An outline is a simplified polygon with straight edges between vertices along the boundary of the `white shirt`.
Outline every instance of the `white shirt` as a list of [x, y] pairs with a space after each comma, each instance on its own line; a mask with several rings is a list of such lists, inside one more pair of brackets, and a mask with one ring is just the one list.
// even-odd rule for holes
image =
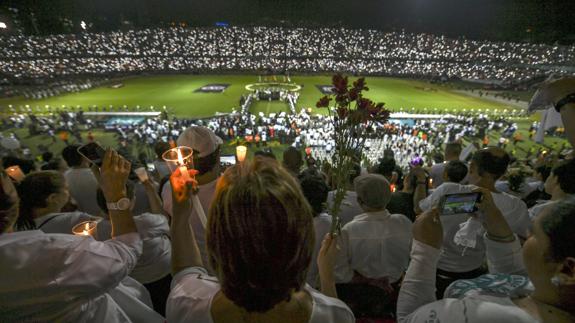
[[538, 204], [532, 207], [528, 210], [530, 219], [533, 222], [541, 213], [544, 210], [548, 207], [560, 201], [553, 201], [549, 200]]
[[70, 194], [77, 204], [80, 211], [90, 214], [99, 214], [100, 209], [97, 203], [96, 193], [99, 186], [97, 181], [93, 174], [89, 168], [79, 168], [81, 169], [71, 168], [64, 173], [64, 176], [68, 185]]
[[437, 187], [441, 185], [443, 182], [443, 175], [447, 164], [448, 163], [445, 162], [441, 163], [435, 164], [431, 167], [430, 172], [430, 176], [433, 181], [433, 187]]
[[[515, 305], [509, 297], [499, 297], [479, 294], [471, 296], [466, 296], [462, 299], [446, 298], [439, 301], [435, 301], [435, 285], [436, 265], [441, 251], [414, 239], [411, 255], [412, 260], [401, 288], [397, 307], [398, 323], [458, 322], [495, 323], [503, 322], [526, 323], [539, 323], [536, 319]], [[525, 274], [521, 251], [521, 246], [518, 239], [512, 243], [499, 243], [485, 239], [489, 269], [491, 273], [518, 274]]]
[[[206, 268], [213, 275], [212, 271], [209, 267], [209, 257], [208, 255], [205, 237], [205, 230], [195, 210], [192, 208], [192, 214], [190, 218], [190, 222], [194, 232], [195, 238], [199, 248], [203, 263]], [[217, 180], [198, 186], [198, 191], [197, 195], [203, 208], [206, 217], [208, 216], [208, 212], [216, 189]], [[168, 214], [172, 215], [172, 190], [169, 182], [163, 186], [162, 194], [163, 208]]]
[[[358, 215], [363, 213], [363, 208], [362, 210], [357, 201], [357, 193], [354, 191], [346, 191], [346, 194], [341, 204], [340, 210], [338, 216], [340, 217], [342, 226], [353, 220], [354, 217]], [[328, 210], [331, 210], [333, 203], [335, 195], [335, 191], [329, 191], [327, 200]]]
[[330, 232], [332, 220], [332, 216], [326, 213], [322, 213], [317, 216], [313, 218], [313, 222], [315, 234], [315, 242], [313, 251], [312, 256], [312, 260], [310, 266], [308, 270], [307, 279], [307, 283], [314, 288], [319, 287], [319, 275], [318, 268], [316, 260], [320, 250], [322, 242], [326, 234]]
[[[464, 248], [454, 243], [453, 240], [456, 233], [460, 229], [460, 224], [465, 222], [469, 219], [469, 215], [465, 214], [454, 214], [456, 215], [442, 216], [440, 218], [443, 226], [444, 240], [438, 265], [440, 269], [451, 272], [465, 272], [477, 269], [482, 265], [485, 254], [485, 245], [482, 237], [478, 237], [476, 248]], [[518, 198], [506, 193], [495, 193], [491, 192], [495, 204], [507, 221], [513, 232], [522, 237], [527, 237], [529, 233], [530, 223], [527, 208], [524, 202]], [[439, 204], [442, 197], [447, 194], [464, 193], [469, 193], [477, 187], [473, 185], [464, 185], [453, 183], [445, 183], [440, 186], [429, 196], [425, 199], [421, 201], [419, 205], [422, 210], [426, 211]]]
[[[170, 274], [171, 270], [171, 252], [170, 229], [166, 216], [159, 214], [145, 213], [134, 217], [134, 221], [143, 244], [142, 254], [139, 258], [135, 268], [129, 275], [144, 285], [158, 280]], [[102, 219], [97, 225], [96, 239], [102, 241], [111, 239], [112, 227], [109, 219]]]
[[341, 233], [340, 246], [336, 265], [334, 270], [337, 282], [345, 283], [351, 281], [355, 271], [368, 278], [380, 278], [387, 277], [390, 283], [396, 282], [403, 274], [409, 264], [409, 254], [412, 237], [412, 222], [402, 214], [391, 214], [386, 210], [376, 212], [364, 213], [357, 216], [350, 222], [344, 226]]
[[2, 262], [0, 269], [0, 321], [9, 322], [24, 321], [57, 322], [162, 322], [163, 318], [135, 297], [134, 291], [120, 284], [134, 267], [142, 249], [142, 243], [138, 235], [133, 233], [118, 236], [112, 240], [100, 242], [88, 237], [79, 237], [69, 234], [45, 234], [38, 230], [0, 234], [0, 258]]
[[96, 220], [100, 219], [87, 214], [82, 212], [64, 212], [60, 213], [51, 213], [34, 219], [34, 221], [38, 230], [41, 230], [46, 233], [57, 233], [72, 234], [72, 230], [74, 226], [84, 221]]
[[[172, 282], [172, 289], [167, 302], [166, 315], [167, 321], [171, 323], [180, 322], [209, 323], [213, 323], [211, 312], [212, 301], [214, 297], [220, 290], [220, 286], [216, 278], [208, 276], [204, 268], [192, 267], [179, 272], [174, 278]], [[350, 323], [355, 322], [355, 318], [347, 306], [342, 301], [324, 295], [306, 285], [303, 289], [312, 297], [313, 307], [309, 323]]]

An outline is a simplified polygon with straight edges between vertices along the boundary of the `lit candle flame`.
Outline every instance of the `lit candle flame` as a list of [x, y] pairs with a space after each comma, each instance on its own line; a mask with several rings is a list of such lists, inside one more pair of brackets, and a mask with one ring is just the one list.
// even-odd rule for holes
[[84, 229], [82, 233], [82, 235], [87, 235], [85, 236], [89, 235], [89, 231], [90, 227], [89, 223], [86, 223], [84, 227]]
[[178, 160], [178, 164], [180, 165], [179, 169], [182, 177], [187, 181], [191, 179], [190, 178], [187, 167], [184, 163], [184, 161], [181, 150], [182, 149], [176, 148], [177, 156]]

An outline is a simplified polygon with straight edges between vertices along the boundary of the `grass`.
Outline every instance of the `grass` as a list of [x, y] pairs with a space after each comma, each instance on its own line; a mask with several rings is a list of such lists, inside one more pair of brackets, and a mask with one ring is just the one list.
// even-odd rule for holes
[[[122, 81], [124, 86], [118, 89], [102, 87], [78, 93], [73, 93], [40, 100], [29, 100], [22, 98], [0, 98], [0, 112], [6, 112], [9, 104], [16, 107], [28, 105], [32, 107], [49, 105], [53, 107], [80, 105], [84, 107], [95, 105], [102, 107], [112, 105], [116, 107], [125, 105], [132, 107], [139, 105], [143, 108], [148, 108], [153, 105], [157, 110], [166, 105], [174, 116], [191, 118], [212, 116], [217, 112], [230, 112], [234, 107], [238, 109], [240, 96], [249, 92], [244, 88], [248, 84], [257, 82], [257, 76], [241, 75], [175, 75], [171, 76], [151, 76], [127, 78]], [[428, 113], [437, 110], [487, 109], [515, 109], [515, 107], [459, 93], [453, 85], [444, 86], [414, 80], [395, 78], [371, 77], [366, 79], [370, 91], [365, 96], [377, 102], [385, 102], [387, 107], [396, 111], [402, 109], [408, 111], [414, 108], [422, 112], [427, 108]], [[331, 83], [330, 76], [294, 76], [291, 80], [302, 86], [297, 108], [312, 108], [315, 113], [326, 113], [326, 109], [316, 109], [315, 104], [322, 94], [315, 85], [327, 85]], [[64, 147], [64, 143], [58, 140], [55, 144], [45, 135], [29, 137], [27, 129], [12, 129], [22, 140], [23, 144], [30, 148], [34, 154], [39, 154], [38, 145], [45, 145], [55, 152], [60, 152]], [[255, 101], [251, 108], [252, 113], [290, 111], [287, 103], [275, 101]], [[525, 140], [516, 147], [509, 145], [508, 151], [515, 149], [521, 159], [532, 145], [538, 145], [528, 139], [527, 129], [531, 121], [526, 119], [518, 124]], [[117, 141], [112, 133], [98, 130], [93, 132], [98, 141], [106, 146], [117, 147]], [[212, 83], [231, 84], [223, 93], [198, 93], [194, 91], [203, 86]], [[132, 153], [145, 152], [150, 156], [154, 155], [152, 148], [142, 143], [134, 143], [132, 147]], [[269, 142], [269, 146], [276, 155], [280, 156], [285, 147], [276, 142]], [[555, 142], [564, 143], [563, 139], [545, 138], [545, 146], [549, 147]], [[228, 143], [224, 147], [223, 154], [234, 154], [234, 147]], [[490, 134], [492, 146], [499, 140], [499, 133], [494, 132]]]
[[[239, 75], [170, 75], [166, 76], [154, 76], [134, 77], [123, 80], [124, 87], [119, 88], [101, 87], [78, 93], [74, 93], [38, 100], [19, 98], [0, 98], [0, 111], [6, 111], [8, 105], [19, 106], [43, 107], [48, 104], [53, 107], [70, 106], [78, 106], [87, 107], [93, 105], [104, 107], [112, 106], [117, 107], [125, 105], [130, 107], [139, 106], [147, 109], [153, 105], [156, 109], [167, 106], [172, 114], [182, 117], [204, 117], [211, 116], [216, 112], [229, 112], [235, 107], [239, 107], [239, 100], [242, 94], [248, 93], [244, 86], [257, 82], [257, 76]], [[377, 102], [385, 102], [387, 107], [394, 110], [415, 108], [419, 110], [424, 108], [435, 109], [476, 109], [481, 108], [514, 109], [511, 106], [454, 92], [451, 88], [419, 81], [394, 78], [368, 77], [367, 82], [370, 89], [366, 96]], [[314, 86], [331, 84], [330, 76], [294, 76], [291, 80], [303, 86], [297, 106], [298, 110], [303, 107], [315, 109], [317, 114], [327, 112], [315, 108], [315, 103], [323, 94]], [[257, 102], [253, 111], [271, 112], [288, 111], [287, 103], [279, 102]], [[196, 89], [211, 83], [221, 83], [232, 84], [222, 93], [195, 93]]]

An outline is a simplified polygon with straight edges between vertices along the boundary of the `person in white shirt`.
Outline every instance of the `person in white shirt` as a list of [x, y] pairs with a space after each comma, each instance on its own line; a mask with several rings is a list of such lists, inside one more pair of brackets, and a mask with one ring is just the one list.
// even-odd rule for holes
[[[359, 164], [355, 164], [352, 170], [349, 175], [345, 195], [340, 207], [338, 215], [340, 222], [342, 226], [353, 220], [354, 217], [364, 212], [357, 201], [357, 195], [354, 189], [353, 182], [355, 178], [361, 174], [361, 168]], [[336, 191], [329, 191], [327, 201], [328, 210], [332, 210], [335, 197]]]
[[[165, 315], [165, 305], [170, 289], [171, 277], [170, 272], [171, 252], [170, 233], [168, 220], [166, 216], [162, 214], [159, 204], [152, 208], [151, 213], [143, 213], [133, 217], [143, 244], [142, 253], [135, 267], [129, 275], [135, 279], [146, 287], [150, 294], [154, 309], [162, 315]], [[112, 238], [112, 224], [108, 215], [109, 212], [103, 191], [100, 188], [97, 192], [97, 200], [101, 210], [99, 223], [98, 223], [95, 238], [100, 241], [105, 241]], [[131, 181], [127, 181], [126, 190], [126, 195], [131, 201], [131, 209], [132, 211], [136, 202], [134, 185]], [[149, 194], [157, 194], [152, 190], [148, 190]], [[154, 186], [147, 181], [145, 185]]]
[[[364, 212], [357, 216], [343, 227], [339, 241], [339, 249], [335, 272], [340, 298], [350, 305], [356, 316], [379, 317], [385, 314], [385, 306], [395, 308], [393, 300], [402, 276], [407, 268], [409, 261], [409, 253], [412, 237], [411, 230], [412, 222], [405, 216], [401, 214], [390, 214], [386, 207], [391, 198], [391, 191], [389, 182], [380, 174], [365, 174], [356, 178], [354, 182], [358, 202]], [[366, 279], [379, 282], [371, 285]]]
[[[190, 220], [201, 255], [207, 270], [212, 274], [214, 274], [208, 263], [208, 254], [206, 245], [205, 228], [203, 222], [206, 218], [211, 203], [215, 192], [217, 180], [220, 175], [220, 156], [222, 140], [209, 129], [202, 126], [193, 126], [186, 129], [177, 140], [177, 145], [192, 148], [194, 152], [193, 157], [194, 168], [199, 172], [195, 175], [195, 179], [198, 183], [196, 196], [200, 203], [194, 206]], [[163, 186], [161, 194], [164, 212], [169, 215], [173, 215], [172, 204], [172, 190], [170, 182]]]
[[445, 147], [444, 158], [444, 162], [433, 165], [429, 173], [432, 180], [433, 187], [436, 188], [441, 185], [444, 181], [444, 172], [446, 164], [451, 161], [458, 161], [462, 150], [461, 144], [454, 142], [452, 143], [447, 143]]
[[78, 210], [90, 214], [96, 214], [100, 211], [95, 199], [98, 183], [90, 168], [89, 169], [90, 162], [79, 154], [77, 150], [80, 147], [74, 144], [63, 149], [62, 156], [70, 168], [69, 170], [64, 173], [68, 187], [71, 196], [78, 206]]
[[527, 274], [533, 285], [533, 292], [529, 294], [520, 294], [504, 292], [495, 293], [491, 290], [477, 290], [458, 298], [447, 298], [437, 301], [435, 297], [435, 270], [440, 256], [443, 239], [442, 224], [438, 210], [434, 209], [421, 215], [414, 225], [414, 241], [411, 253], [411, 261], [400, 290], [397, 309], [398, 323], [461, 322], [491, 323], [497, 322], [538, 323], [543, 322], [562, 323], [575, 322], [575, 244], [572, 238], [575, 233], [575, 200], [571, 198], [558, 203], [536, 219], [533, 233], [522, 247], [517, 236], [513, 232], [491, 197], [488, 190], [484, 190], [483, 198], [479, 206], [485, 215], [483, 224], [486, 230], [485, 237], [488, 264], [491, 273], [502, 275], [522, 275]]
[[41, 230], [46, 233], [62, 233], [71, 234], [74, 226], [80, 222], [98, 219], [91, 215], [81, 212], [61, 212], [62, 208], [66, 205], [70, 197], [67, 184], [63, 175], [56, 171], [41, 171], [27, 175], [19, 185], [19, 189], [22, 193], [20, 199], [21, 203], [18, 220], [16, 226], [18, 230]]
[[546, 192], [552, 196], [550, 200], [536, 205], [529, 209], [529, 216], [532, 222], [540, 215], [540, 213], [550, 205], [569, 197], [575, 195], [575, 160], [571, 159], [563, 162], [553, 168], [544, 185]]
[[[56, 234], [45, 234], [38, 230], [18, 232], [13, 232], [13, 227], [18, 218], [19, 197], [4, 170], [0, 168], [0, 257], [2, 263], [0, 273], [0, 322], [164, 322], [163, 318], [148, 307], [139, 296], [137, 290], [121, 284], [135, 265], [142, 249], [142, 244], [129, 210], [121, 209], [110, 212], [114, 234], [114, 239], [104, 242], [96, 241], [90, 237]], [[109, 149], [104, 158], [102, 168], [102, 186], [107, 201], [116, 204], [125, 197], [124, 187], [130, 168], [130, 163]]]
[[[299, 179], [302, 191], [306, 199], [312, 208], [313, 214], [313, 223], [315, 235], [316, 238], [312, 255], [312, 259], [316, 259], [319, 253], [322, 241], [319, 237], [323, 237], [330, 232], [332, 221], [332, 217], [325, 210], [325, 203], [327, 199], [329, 189], [323, 177], [316, 171], [309, 169], [300, 174]], [[309, 268], [307, 276], [307, 283], [314, 288], [319, 288], [319, 273], [317, 263], [312, 261]]]
[[[312, 210], [302, 194], [297, 181], [276, 161], [269, 158], [256, 157], [253, 162], [248, 161], [228, 168], [219, 180], [208, 220], [208, 245], [211, 264], [218, 276], [213, 278], [205, 271], [194, 237], [194, 231], [187, 225], [192, 207], [190, 197], [191, 187], [176, 170], [171, 179], [174, 213], [172, 225], [172, 270], [174, 278], [167, 308], [167, 322], [221, 323], [226, 322], [273, 322], [348, 323], [355, 322], [353, 315], [344, 303], [334, 298], [323, 295], [305, 284], [306, 273], [311, 259], [314, 237], [312, 221]], [[318, 260], [322, 289], [327, 295], [336, 296], [331, 257], [336, 250], [336, 242], [328, 236], [322, 246]]]
[[[415, 205], [420, 214], [422, 209], [426, 211], [438, 205], [445, 194], [466, 193], [472, 192], [480, 188], [488, 189], [498, 207], [502, 212], [514, 233], [523, 239], [528, 236], [530, 225], [527, 208], [524, 202], [518, 198], [508, 194], [497, 191], [494, 186], [496, 181], [506, 172], [510, 159], [509, 155], [501, 148], [490, 147], [477, 151], [473, 156], [469, 168], [468, 175], [471, 185], [462, 185], [454, 183], [445, 183], [440, 186], [429, 196]], [[469, 214], [455, 214], [440, 217], [444, 228], [444, 241], [441, 256], [438, 264], [437, 293], [438, 298], [442, 297], [444, 289], [456, 279], [468, 279], [476, 277], [484, 273], [483, 266], [485, 255], [485, 245], [480, 233], [473, 237], [476, 242], [475, 247], [465, 247], [455, 242], [454, 239], [462, 224], [469, 222]], [[422, 188], [418, 186], [415, 200], [418, 201], [418, 196], [422, 196]]]

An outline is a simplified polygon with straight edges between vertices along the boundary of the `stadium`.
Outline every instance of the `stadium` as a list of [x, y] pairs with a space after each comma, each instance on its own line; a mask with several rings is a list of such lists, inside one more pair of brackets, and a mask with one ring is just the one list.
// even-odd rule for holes
[[[450, 1], [434, 5], [417, 0], [368, 1], [352, 8], [342, 0], [324, 2], [243, 0], [233, 3], [217, 0], [202, 7], [180, 0], [169, 3], [59, 0], [51, 4], [28, 1], [0, 3], [0, 230], [0, 259], [7, 259], [0, 282], [0, 297], [0, 321], [173, 322], [404, 322], [464, 322], [492, 318], [522, 322], [569, 322], [573, 317], [573, 226], [575, 184], [575, 32], [564, 22], [574, 5], [552, 0], [545, 9], [536, 1], [490, 0], [484, 5]], [[47, 262], [54, 263], [41, 274], [37, 271]]]

